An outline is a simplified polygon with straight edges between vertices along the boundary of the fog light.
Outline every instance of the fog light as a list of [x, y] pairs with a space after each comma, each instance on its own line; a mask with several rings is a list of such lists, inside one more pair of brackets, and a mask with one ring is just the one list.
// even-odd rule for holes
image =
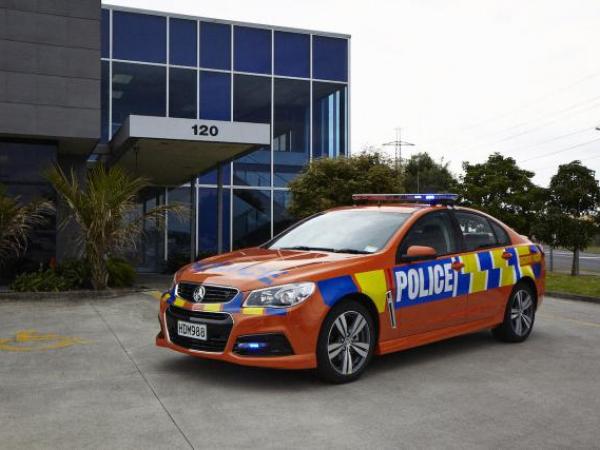
[[263, 349], [268, 347], [268, 343], [264, 342], [241, 342], [239, 343], [238, 344], [238, 349], [243, 350], [258, 350]]
[[238, 337], [233, 352], [241, 356], [281, 356], [292, 355], [293, 351], [289, 342], [283, 334], [275, 333], [268, 333], [270, 334], [248, 335]]

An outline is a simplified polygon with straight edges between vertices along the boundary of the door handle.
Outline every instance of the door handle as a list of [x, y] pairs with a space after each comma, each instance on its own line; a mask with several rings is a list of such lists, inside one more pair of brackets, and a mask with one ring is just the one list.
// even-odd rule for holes
[[465, 264], [464, 263], [459, 261], [454, 261], [451, 266], [453, 270], [458, 271], [459, 271], [463, 268]]
[[504, 251], [501, 256], [503, 259], [508, 260], [512, 258], [513, 254], [507, 251]]

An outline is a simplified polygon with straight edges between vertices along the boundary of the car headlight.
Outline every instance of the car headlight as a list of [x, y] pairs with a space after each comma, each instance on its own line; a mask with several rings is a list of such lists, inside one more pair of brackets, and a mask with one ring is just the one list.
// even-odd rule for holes
[[251, 291], [244, 303], [244, 306], [251, 307], [290, 307], [301, 303], [313, 294], [315, 289], [315, 284], [311, 282], [302, 282], [277, 286], [268, 288]]

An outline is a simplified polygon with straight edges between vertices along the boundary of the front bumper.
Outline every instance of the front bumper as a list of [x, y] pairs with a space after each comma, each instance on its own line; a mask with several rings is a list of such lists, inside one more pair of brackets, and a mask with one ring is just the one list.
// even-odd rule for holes
[[[325, 304], [316, 296], [305, 303], [289, 310], [269, 312], [260, 308], [215, 308], [211, 304], [210, 311], [199, 310], [202, 306], [177, 299], [176, 305], [165, 296], [161, 301], [159, 316], [160, 331], [156, 337], [156, 345], [200, 358], [220, 360], [242, 365], [286, 369], [310, 369], [316, 367], [316, 347], [322, 319], [327, 312]], [[258, 356], [239, 351], [235, 346], [238, 339], [249, 335], [270, 335], [283, 336], [289, 344], [293, 353], [288, 355]], [[178, 337], [175, 329], [177, 320], [183, 320], [206, 324], [208, 333], [208, 341], [200, 341]]]

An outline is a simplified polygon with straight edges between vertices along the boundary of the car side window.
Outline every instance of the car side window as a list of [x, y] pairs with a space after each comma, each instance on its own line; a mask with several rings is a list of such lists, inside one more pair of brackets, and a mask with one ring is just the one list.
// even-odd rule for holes
[[511, 243], [509, 236], [505, 229], [493, 220], [490, 220], [491, 225], [494, 232], [498, 240], [498, 244], [501, 245], [510, 245]]
[[427, 215], [416, 222], [409, 231], [403, 240], [398, 251], [398, 256], [405, 255], [409, 247], [414, 245], [431, 247], [435, 249], [438, 256], [455, 253], [458, 251], [455, 232], [450, 215], [446, 212], [435, 212]]
[[487, 248], [500, 245], [492, 228], [487, 218], [477, 214], [457, 211], [455, 215], [464, 238], [465, 248], [466, 251], [474, 251], [480, 249]]

